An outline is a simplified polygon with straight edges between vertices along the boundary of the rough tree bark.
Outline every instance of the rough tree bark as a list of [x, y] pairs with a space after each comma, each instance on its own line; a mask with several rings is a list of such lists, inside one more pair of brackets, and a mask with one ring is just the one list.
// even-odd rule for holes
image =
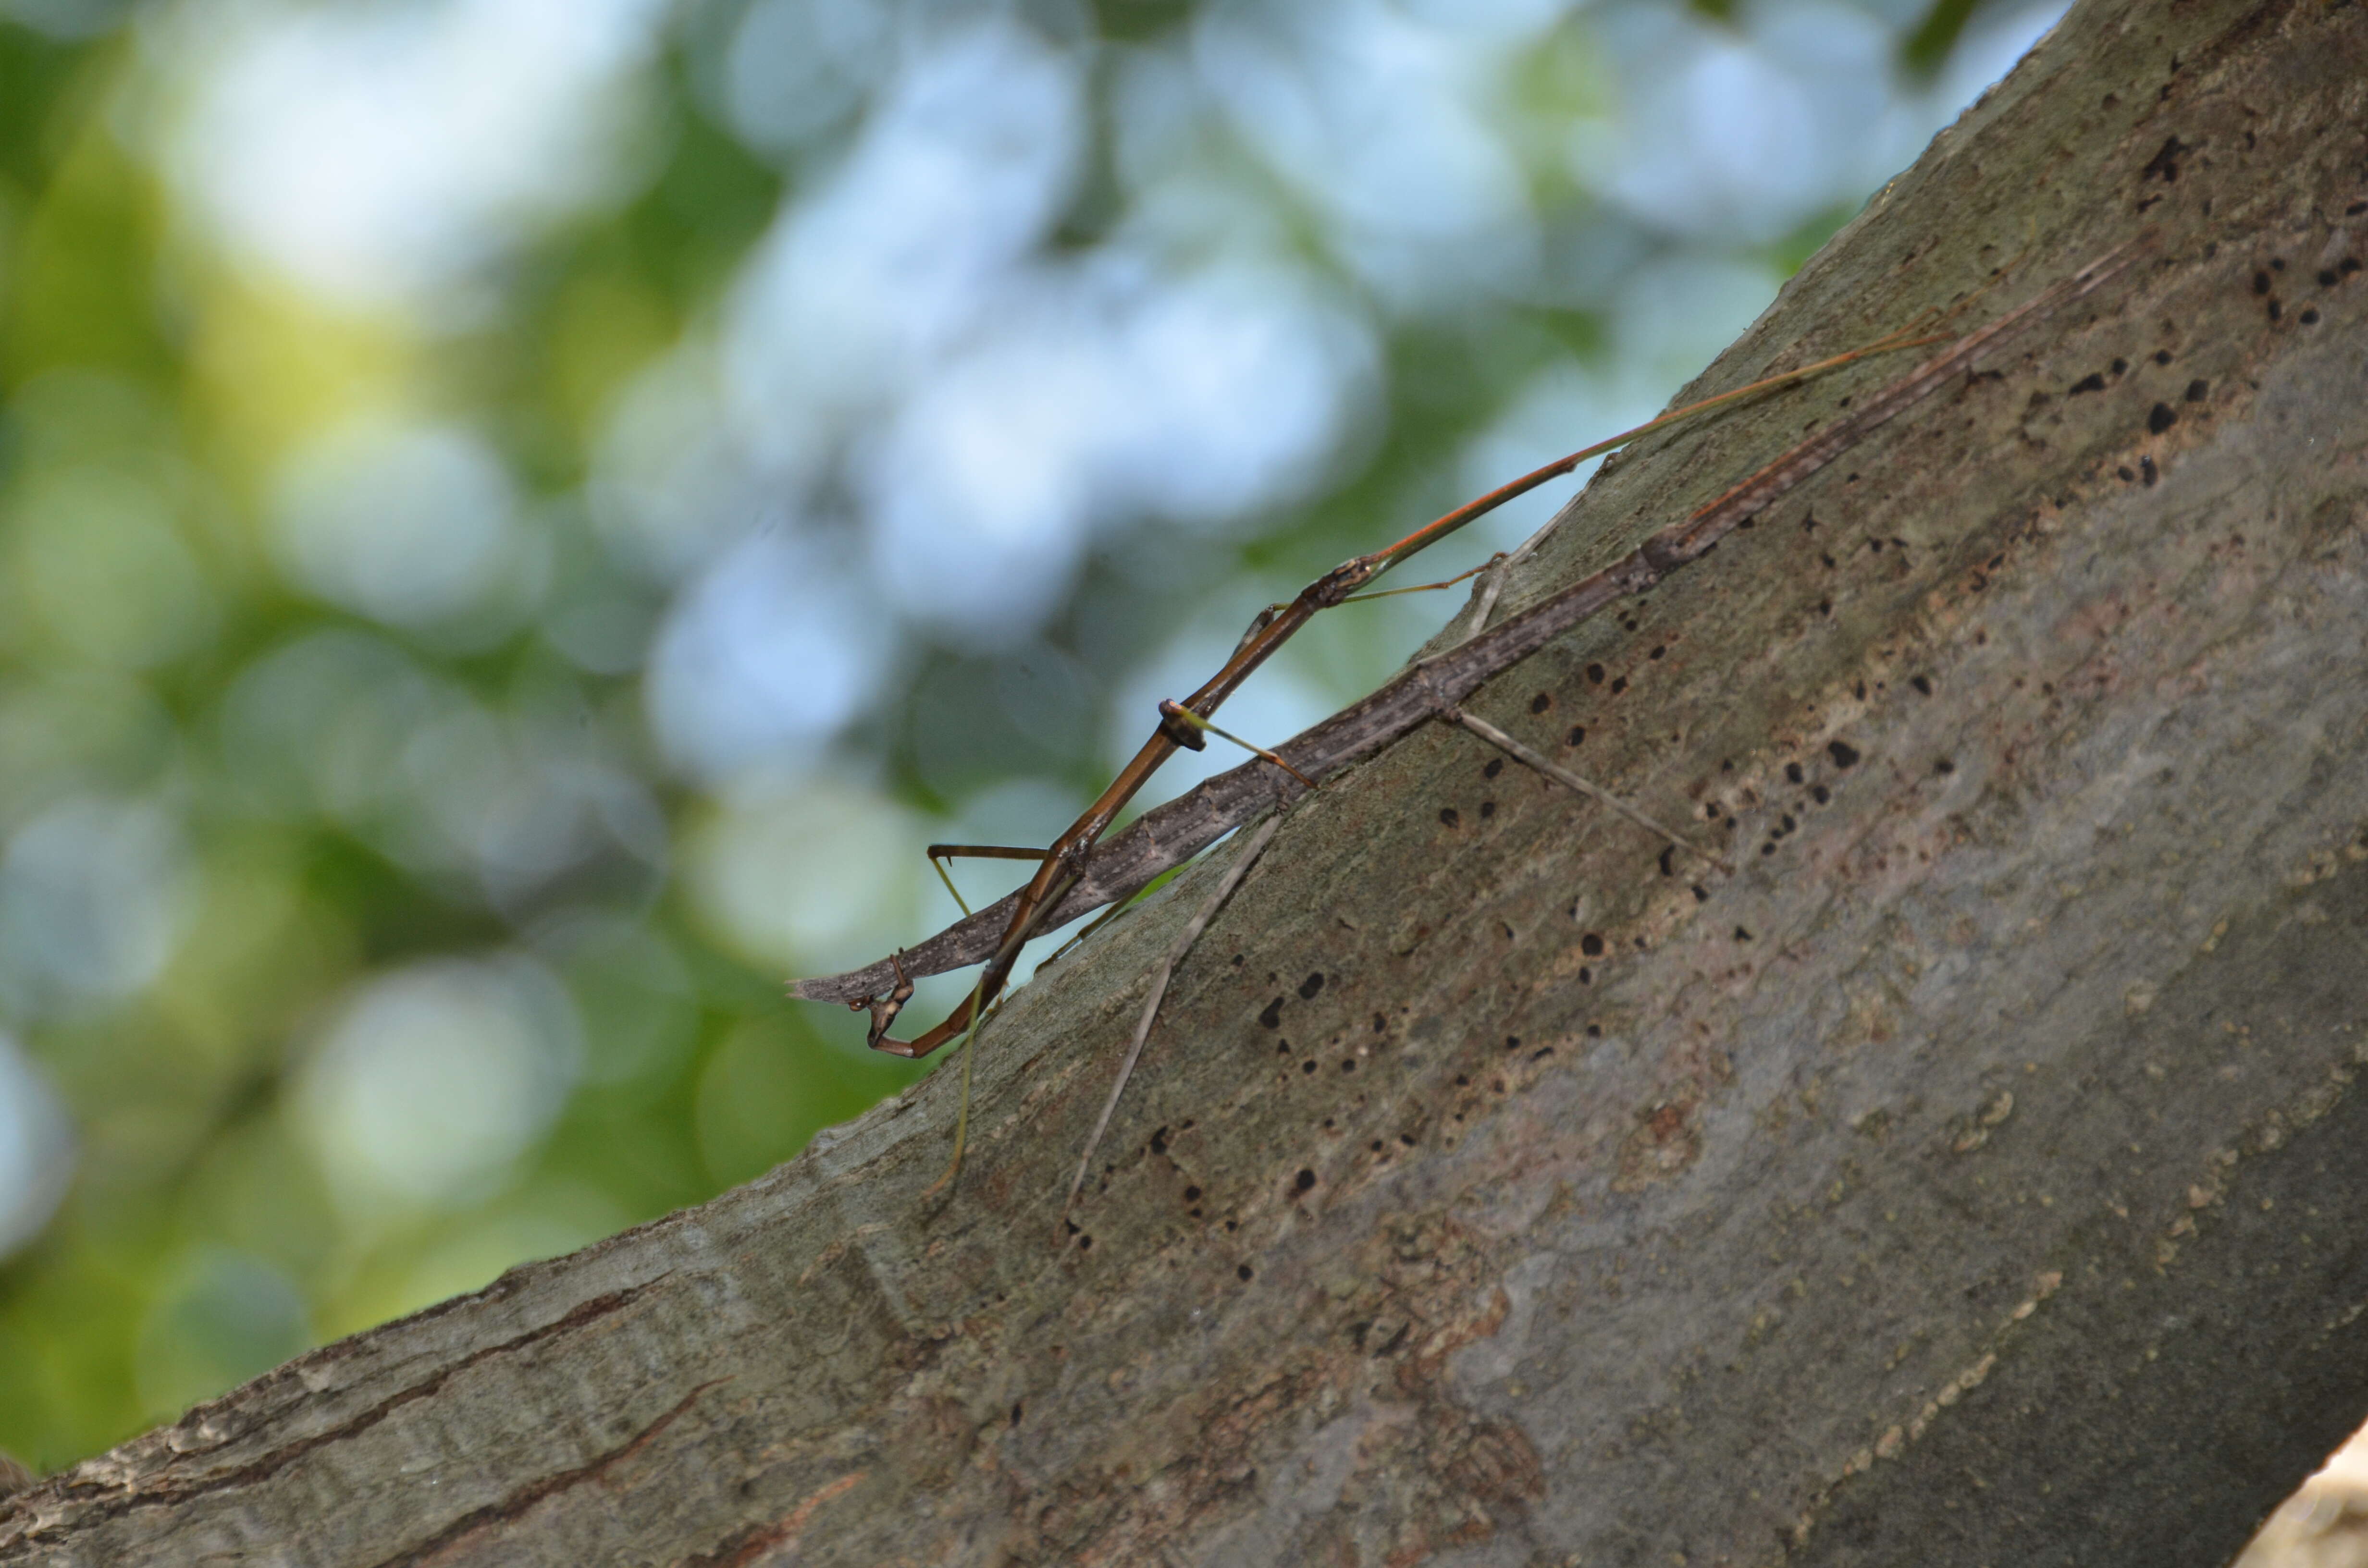
[[[2368, 597], [2368, 16], [2326, 0], [2089, 3], [1852, 223], [1704, 380], [1705, 391], [1878, 334], [2021, 261], [1976, 314], [2020, 298], [2152, 225], [2151, 257], [1896, 423], [1706, 560], [1501, 677], [1473, 710], [1651, 810], [1724, 836], [1740, 873], [1711, 876], [1457, 731], [1434, 725], [1303, 802], [1184, 966], [1072, 1236], [1053, 1237], [1058, 1199], [1156, 958], [1215, 872], [1205, 867], [1017, 995], [985, 1043], [971, 1167], [950, 1200], [922, 1200], [946, 1153], [952, 1082], [942, 1074], [745, 1189], [300, 1360], [17, 1498], [0, 1517], [0, 1564], [779, 1562], [2218, 1562], [2368, 1408], [2368, 869], [2362, 630]], [[1600, 475], [1509, 600], [1571, 580], [1754, 467], [1896, 363], [1645, 449]]]

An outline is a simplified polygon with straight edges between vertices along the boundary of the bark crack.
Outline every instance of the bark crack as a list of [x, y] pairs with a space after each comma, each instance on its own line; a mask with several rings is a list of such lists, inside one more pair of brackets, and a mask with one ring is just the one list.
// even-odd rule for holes
[[461, 1517], [423, 1544], [377, 1563], [374, 1568], [420, 1568], [446, 1558], [455, 1549], [491, 1529], [514, 1522], [542, 1502], [605, 1474], [609, 1471], [635, 1458], [689, 1410], [707, 1391], [731, 1380], [724, 1378], [704, 1381], [626, 1442], [576, 1467], [551, 1474]]
[[[671, 1277], [671, 1270], [643, 1283], [588, 1299], [546, 1324], [472, 1352], [337, 1425], [278, 1448], [247, 1463], [211, 1472], [188, 1482], [164, 1482], [125, 1492], [96, 1482], [67, 1483], [59, 1491], [64, 1500], [90, 1499], [88, 1508], [76, 1510], [73, 1524], [80, 1528], [142, 1508], [176, 1506], [194, 1498], [261, 1483], [302, 1456], [368, 1431], [407, 1404], [435, 1396], [453, 1377], [486, 1360], [506, 1356], [573, 1331], [620, 1311]], [[17, 1539], [28, 1543], [55, 1528], [38, 1525]], [[22, 1506], [31, 1500], [27, 1496], [9, 1500]]]
[[860, 1471], [840, 1477], [806, 1499], [788, 1515], [776, 1521], [749, 1526], [721, 1541], [712, 1550], [683, 1558], [676, 1568], [744, 1568], [763, 1553], [802, 1535], [816, 1512], [862, 1482], [870, 1471]]

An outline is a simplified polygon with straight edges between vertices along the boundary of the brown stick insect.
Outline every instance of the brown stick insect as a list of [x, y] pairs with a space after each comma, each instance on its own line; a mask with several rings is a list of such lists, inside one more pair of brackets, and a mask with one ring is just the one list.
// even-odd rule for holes
[[[1124, 900], [1221, 837], [1423, 723], [1443, 718], [1502, 746], [1504, 742], [1459, 709], [1482, 684], [1613, 602], [1643, 592], [1708, 552], [1729, 532], [1783, 496], [1880, 426], [1971, 369], [1981, 355], [2049, 313], [2100, 287], [2131, 264], [2137, 244], [2115, 250], [1948, 347], [1693, 513], [1656, 532], [1626, 556], [1493, 626], [1486, 625], [1507, 561], [1498, 566], [1463, 642], [1414, 664], [1367, 698], [1239, 767], [1207, 780], [1102, 842], [1111, 821], [1178, 748], [1201, 749], [1215, 709], [1315, 614], [1352, 599], [1389, 569], [1508, 501], [1636, 437], [1748, 397], [1776, 391], [1877, 353], [1942, 341], [1915, 326], [1877, 342], [1685, 406], [1561, 459], [1460, 507], [1383, 550], [1350, 559], [1255, 619], [1224, 665], [1183, 702], [1162, 702], [1160, 725], [1099, 798], [1044, 851], [934, 845], [930, 854], [973, 852], [1039, 861], [1025, 887], [914, 948], [857, 971], [795, 983], [791, 994], [871, 1011], [870, 1044], [900, 1056], [922, 1057], [959, 1036], [968, 1043], [1030, 937], [1106, 904]], [[944, 1021], [909, 1042], [887, 1034], [916, 977], [985, 960], [970, 996]], [[966, 1128], [970, 1064], [967, 1058], [953, 1156], [940, 1187], [959, 1170]], [[1645, 818], [1645, 824], [1694, 853], [1706, 853]]]

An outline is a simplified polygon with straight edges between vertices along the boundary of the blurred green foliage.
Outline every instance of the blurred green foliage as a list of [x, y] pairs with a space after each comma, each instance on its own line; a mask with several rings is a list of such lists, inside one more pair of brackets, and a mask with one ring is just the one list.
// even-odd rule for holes
[[[571, 500], [586, 482], [620, 394], [716, 315], [779, 212], [824, 182], [844, 141], [768, 153], [718, 118], [700, 62], [747, 6], [677, 6], [641, 85], [646, 167], [620, 200], [562, 211], [500, 255], [476, 314], [429, 327], [398, 311], [329, 301], [211, 243], [157, 155], [178, 83], [132, 22], [71, 38], [0, 18], [0, 822], [28, 952], [83, 918], [94, 927], [0, 980], [0, 1019], [58, 1092], [78, 1141], [72, 1190], [40, 1236], [0, 1263], [0, 1445], [49, 1470], [113, 1443], [294, 1354], [751, 1179], [925, 1070], [862, 1051], [859, 1019], [785, 1004], [778, 963], [860, 958], [834, 937], [756, 938], [771, 892], [740, 863], [760, 839], [825, 884], [800, 895], [879, 903], [860, 940], [917, 939], [948, 910], [919, 890], [920, 869], [830, 858], [875, 832], [898, 855], [1011, 778], [1082, 799], [1142, 716], [1112, 716], [1113, 694], [1191, 624], [1281, 591], [1460, 501], [1524, 391], [1570, 366], [1631, 379], [1603, 407], [1644, 414], [1741, 322], [1730, 299], [1695, 333], [1621, 340], [1603, 288], [1508, 287], [1395, 303], [1345, 257], [1337, 219], [1247, 137], [1209, 132], [1191, 156], [1374, 334], [1370, 403], [1315, 486], [1215, 533], [1143, 527], [1099, 535], [1073, 587], [1030, 639], [998, 651], [907, 629], [887, 689], [779, 800], [677, 767], [652, 738], [639, 660], [575, 656], [540, 611], [480, 634], [379, 620], [293, 584], [267, 536], [290, 460], [341, 419], [386, 405], [480, 429], [547, 521], [543, 601], [582, 591], [647, 634], [669, 590], [616, 567]], [[1580, 19], [1542, 26], [1504, 67], [1497, 126], [1519, 157], [1546, 244], [1643, 271], [1706, 256], [1768, 292], [1845, 218], [1857, 199], [1827, 199], [1770, 235], [1674, 235], [1608, 212], [1554, 151], [1561, 126], [1617, 97], [1593, 34]], [[609, 803], [604, 846], [514, 894], [419, 846], [423, 809], [393, 798], [415, 742], [448, 722], [534, 757], [590, 757], [642, 791]], [[558, 1097], [519, 1148], [495, 1127], [454, 1156], [450, 1181], [411, 1190], [338, 1141], [374, 1112], [467, 1119], [467, 1059], [448, 1099], [374, 1057], [339, 1079], [338, 1051], [473, 996], [484, 1028], [552, 1029]], [[1112, 51], [1169, 46], [1207, 6], [1117, 3], [1044, 13], [1031, 24], [1099, 55], [1088, 76], [1088, 153], [1044, 248], [1086, 255], [1136, 216], [1115, 148], [1126, 130]], [[1446, 608], [1401, 601], [1309, 636], [1292, 679], [1336, 702], [1373, 679]], [[1965, 25], [1965, 6], [1943, 0], [1929, 15], [1884, 15], [1931, 70]], [[384, 733], [306, 694], [332, 669], [398, 717]], [[123, 858], [116, 893], [85, 888], [93, 852]], [[1224, 246], [1223, 214], [1171, 244]], [[81, 888], [87, 910], [40, 896]]]

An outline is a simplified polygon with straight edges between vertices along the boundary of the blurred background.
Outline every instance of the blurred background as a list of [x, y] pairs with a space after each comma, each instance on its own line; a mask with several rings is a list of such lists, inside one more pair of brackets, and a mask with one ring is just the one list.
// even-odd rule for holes
[[[1647, 415], [1767, 305], [1781, 280], [2055, 20], [2061, 0], [0, 0], [0, 1445], [49, 1470], [114, 1443], [290, 1356], [750, 1179], [926, 1069], [866, 1053], [857, 1016], [784, 1001], [781, 981], [871, 960], [956, 913], [920, 855], [932, 838], [1044, 843], [1270, 599], [1531, 466]], [[1328, 616], [1228, 708], [1236, 730], [1279, 739], [1371, 687], [1462, 597], [1389, 599]], [[1565, 483], [1439, 552], [1443, 575], [1524, 535], [1570, 492]], [[976, 899], [1018, 880], [987, 862], [961, 872]]]

